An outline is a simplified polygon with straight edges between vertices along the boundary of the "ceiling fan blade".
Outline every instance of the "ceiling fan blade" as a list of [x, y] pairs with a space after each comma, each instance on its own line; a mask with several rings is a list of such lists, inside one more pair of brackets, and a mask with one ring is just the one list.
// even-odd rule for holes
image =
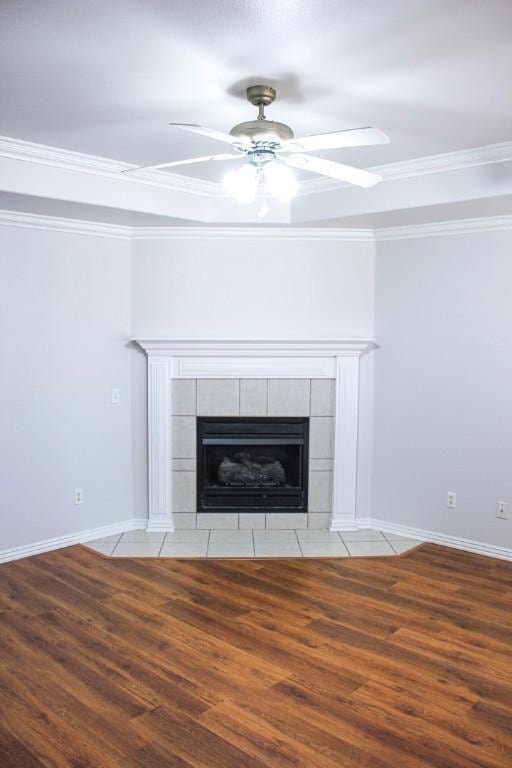
[[363, 128], [344, 130], [296, 138], [285, 141], [282, 146], [285, 151], [294, 152], [313, 151], [352, 147], [375, 145], [389, 143], [389, 138], [380, 130], [370, 127], [363, 127]]
[[177, 127], [183, 130], [191, 132], [233, 145], [245, 144], [250, 145], [250, 140], [243, 137], [236, 137], [226, 133], [212, 129], [207, 128], [194, 124], [170, 123], [169, 126]]
[[310, 157], [306, 155], [293, 154], [288, 157], [281, 158], [285, 163], [293, 167], [337, 179], [348, 183], [367, 188], [373, 186], [382, 180], [382, 177], [369, 171], [359, 169], [343, 164], [315, 157]]
[[230, 153], [223, 153], [225, 154], [212, 155], [182, 160], [173, 161], [152, 165], [135, 167], [123, 170], [122, 173], [129, 173], [142, 170], [153, 170], [197, 163], [213, 160], [223, 160], [240, 159], [244, 156], [239, 153], [234, 154]]

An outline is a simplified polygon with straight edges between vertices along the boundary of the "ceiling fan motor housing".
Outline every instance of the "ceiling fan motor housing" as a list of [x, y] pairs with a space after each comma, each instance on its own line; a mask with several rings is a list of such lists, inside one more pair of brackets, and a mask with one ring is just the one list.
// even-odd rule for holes
[[273, 87], [266, 85], [254, 85], [247, 88], [246, 92], [247, 98], [254, 106], [258, 106], [260, 110], [260, 114], [257, 120], [248, 121], [238, 124], [231, 129], [230, 134], [237, 137], [246, 138], [253, 142], [258, 142], [276, 145], [294, 137], [293, 132], [290, 127], [283, 123], [267, 120], [264, 115], [263, 108], [271, 104], [276, 97], [276, 92]]
[[266, 120], [256, 120], [243, 122], [235, 126], [230, 130], [230, 134], [237, 137], [247, 138], [255, 142], [265, 142], [278, 144], [294, 137], [293, 132], [290, 127], [282, 123], [264, 119]]

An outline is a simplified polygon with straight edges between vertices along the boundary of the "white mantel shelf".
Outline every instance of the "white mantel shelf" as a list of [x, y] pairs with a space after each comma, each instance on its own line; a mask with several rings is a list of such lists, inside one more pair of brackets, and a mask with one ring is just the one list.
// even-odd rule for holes
[[376, 347], [375, 340], [356, 338], [334, 339], [274, 339], [252, 340], [220, 339], [182, 339], [147, 337], [132, 338], [148, 355], [148, 436], [149, 470], [149, 517], [147, 531], [174, 531], [172, 511], [170, 417], [172, 412], [170, 380], [176, 378], [212, 379], [243, 378], [335, 378], [336, 384], [333, 509], [330, 530], [348, 530], [357, 528], [356, 517], [356, 501], [359, 392], [359, 359], [362, 354]]
[[346, 339], [295, 339], [291, 340], [273, 339], [262, 339], [250, 340], [228, 339], [219, 340], [211, 339], [180, 339], [134, 336], [131, 340], [139, 345], [143, 350], [152, 355], [182, 355], [186, 356], [203, 355], [214, 356], [218, 354], [226, 355], [255, 356], [335, 356], [341, 354], [348, 355], [352, 354], [359, 355], [376, 346], [375, 341], [371, 339], [350, 338]]

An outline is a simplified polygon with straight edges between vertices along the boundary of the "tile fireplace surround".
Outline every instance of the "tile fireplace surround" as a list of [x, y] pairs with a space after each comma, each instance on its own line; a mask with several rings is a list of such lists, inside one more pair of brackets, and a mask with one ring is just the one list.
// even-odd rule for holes
[[[181, 340], [135, 338], [148, 357], [148, 416], [149, 508], [148, 531], [161, 532], [194, 528], [329, 528], [334, 531], [356, 529], [356, 503], [359, 361], [360, 355], [374, 346], [373, 341], [361, 339], [289, 341]], [[308, 514], [270, 512], [266, 513], [196, 513], [196, 416], [274, 416], [279, 417], [306, 416], [310, 418], [310, 462]]]

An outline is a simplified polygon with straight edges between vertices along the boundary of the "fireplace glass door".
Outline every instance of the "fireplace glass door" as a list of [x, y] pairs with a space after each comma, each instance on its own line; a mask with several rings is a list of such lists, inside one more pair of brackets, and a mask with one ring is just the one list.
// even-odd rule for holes
[[286, 419], [270, 418], [197, 418], [198, 512], [215, 511], [276, 511], [307, 512], [308, 441], [308, 418], [294, 418]]

